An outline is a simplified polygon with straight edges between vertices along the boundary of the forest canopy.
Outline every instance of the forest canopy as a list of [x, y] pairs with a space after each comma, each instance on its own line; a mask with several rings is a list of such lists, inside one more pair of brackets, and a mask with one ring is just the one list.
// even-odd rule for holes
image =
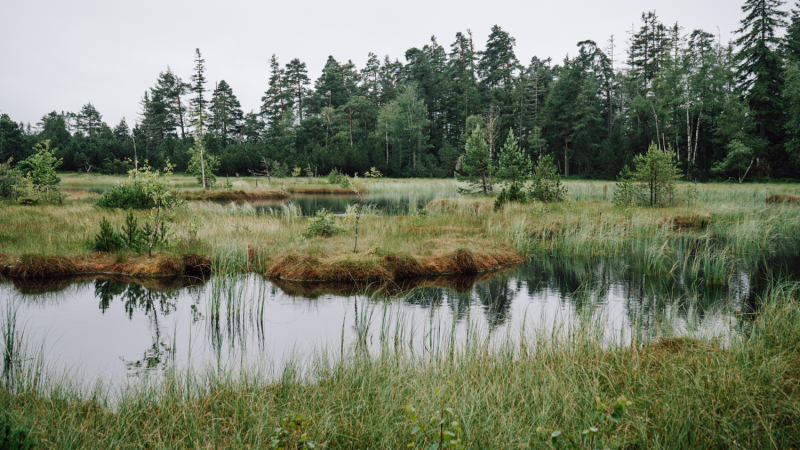
[[120, 174], [132, 169], [134, 158], [159, 168], [169, 159], [177, 171], [186, 172], [199, 135], [209, 156], [219, 161], [218, 175], [247, 175], [264, 160], [325, 175], [335, 168], [344, 173], [362, 173], [373, 166], [390, 177], [452, 177], [459, 168], [465, 145], [475, 128], [480, 125], [495, 163], [511, 130], [519, 148], [532, 162], [550, 154], [561, 175], [611, 179], [651, 146], [673, 153], [687, 179], [741, 179], [743, 174], [758, 178], [797, 178], [800, 161], [800, 1], [789, 14], [782, 10], [780, 0], [745, 0], [740, 28], [731, 42], [724, 42], [712, 33], [662, 23], [655, 12], [645, 12], [626, 40], [626, 49], [614, 35], [602, 43], [590, 40], [578, 42], [574, 55], [559, 61], [537, 58], [520, 62], [515, 55], [516, 39], [495, 25], [480, 52], [469, 29], [458, 33], [448, 46], [436, 39], [406, 51], [402, 61], [370, 53], [364, 68], [329, 56], [319, 77], [312, 81], [304, 63], [296, 58], [282, 64], [273, 54], [260, 110], [244, 113], [231, 85], [224, 80], [211, 82], [205, 78], [205, 61], [199, 48], [194, 52], [194, 73], [179, 75], [166, 68], [143, 93], [136, 120], [109, 126], [91, 102], [77, 112], [47, 112], [36, 125], [17, 123], [7, 114], [0, 115], [0, 161], [17, 163], [29, 157], [38, 143], [48, 140], [64, 170]]

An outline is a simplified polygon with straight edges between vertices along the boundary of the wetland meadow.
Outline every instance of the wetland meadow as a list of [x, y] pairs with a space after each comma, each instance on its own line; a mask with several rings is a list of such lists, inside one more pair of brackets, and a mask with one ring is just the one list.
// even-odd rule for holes
[[[566, 201], [511, 203], [495, 210], [493, 197], [459, 195], [456, 180], [378, 179], [369, 182], [358, 220], [359, 236], [354, 252], [355, 194], [330, 193], [328, 181], [313, 178], [261, 180], [245, 177], [228, 180], [228, 190], [213, 191], [215, 199], [195, 200], [196, 180], [175, 174], [167, 182], [181, 197], [166, 221], [168, 233], [149, 251], [121, 246], [113, 251], [96, 251], [101, 220], [113, 230], [125, 230], [132, 219], [145, 224], [149, 211], [97, 207], [98, 199], [125, 177], [62, 174], [63, 203], [32, 206], [6, 203], [0, 216], [0, 321], [4, 352], [0, 415], [39, 448], [393, 448], [438, 445], [459, 448], [542, 448], [559, 445], [561, 435], [611, 448], [790, 448], [799, 444], [800, 390], [800, 207], [790, 202], [767, 203], [769, 196], [800, 194], [794, 184], [681, 184], [695, 193], [687, 202], [660, 209], [613, 204], [614, 182], [568, 181]], [[313, 222], [332, 227], [331, 235], [309, 234]]]

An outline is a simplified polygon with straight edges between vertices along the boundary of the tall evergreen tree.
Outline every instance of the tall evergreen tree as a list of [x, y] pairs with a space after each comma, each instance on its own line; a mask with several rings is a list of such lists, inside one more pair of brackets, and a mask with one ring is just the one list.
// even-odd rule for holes
[[213, 92], [209, 110], [210, 114], [209, 121], [209, 128], [214, 131], [217, 135], [226, 139], [234, 138], [240, 134], [242, 123], [244, 118], [240, 103], [233, 93], [231, 88], [225, 80], [221, 80]]
[[782, 60], [777, 49], [780, 40], [777, 36], [779, 29], [786, 25], [786, 12], [779, 9], [784, 2], [777, 0], [746, 0], [741, 10], [747, 15], [741, 22], [742, 27], [736, 31], [740, 35], [736, 41], [739, 51], [737, 56], [739, 63], [739, 79], [740, 87], [755, 119], [759, 136], [771, 145], [779, 143], [783, 136], [782, 85]]
[[88, 103], [83, 106], [79, 112], [73, 115], [77, 130], [82, 132], [87, 136], [92, 137], [103, 127], [102, 116], [91, 103]]
[[516, 40], [512, 37], [498, 25], [494, 25], [487, 41], [486, 48], [482, 53], [480, 62], [478, 66], [478, 70], [482, 78], [483, 83], [488, 87], [501, 87], [505, 88], [511, 86], [511, 79], [514, 71], [517, 67], [518, 61], [514, 51]]
[[287, 83], [284, 69], [281, 68], [276, 55], [273, 54], [270, 60], [270, 64], [271, 72], [269, 82], [269, 87], [262, 98], [262, 103], [261, 112], [264, 119], [270, 128], [277, 127], [284, 118], [286, 110], [290, 107], [291, 99], [287, 87]]
[[790, 22], [783, 40], [783, 51], [787, 60], [798, 62], [800, 61], [800, 0], [798, 0], [793, 10], [792, 8]]
[[160, 73], [155, 86], [151, 91], [157, 92], [162, 98], [167, 107], [167, 122], [181, 129], [181, 138], [186, 138], [185, 121], [187, 113], [186, 108], [183, 104], [182, 97], [188, 93], [192, 87], [189, 83], [185, 83], [182, 79], [173, 73], [169, 67], [166, 72]]
[[206, 116], [207, 102], [204, 96], [206, 79], [204, 75], [205, 69], [205, 61], [202, 57], [199, 48], [196, 48], [195, 59], [195, 73], [191, 76], [192, 85], [191, 89], [195, 96], [190, 102], [193, 108], [193, 113], [199, 120], [195, 120], [196, 126], [203, 128], [205, 124], [204, 117]]
[[308, 86], [310, 83], [307, 73], [306, 64], [295, 58], [286, 65], [285, 72], [285, 80], [287, 91], [287, 97], [292, 99], [296, 111], [296, 115], [299, 121], [303, 122], [303, 112], [306, 107], [304, 100], [308, 94]]

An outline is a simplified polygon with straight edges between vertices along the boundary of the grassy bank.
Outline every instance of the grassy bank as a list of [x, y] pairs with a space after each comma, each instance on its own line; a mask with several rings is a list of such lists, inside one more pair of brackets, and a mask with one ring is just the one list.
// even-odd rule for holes
[[[353, 215], [335, 219], [344, 232], [328, 238], [306, 236], [310, 218], [303, 217], [295, 207], [283, 207], [260, 213], [250, 205], [224, 205], [207, 202], [189, 202], [173, 216], [171, 245], [161, 250], [155, 260], [125, 251], [100, 257], [90, 249], [93, 236], [98, 232], [100, 220], [105, 217], [119, 230], [127, 212], [94, 207], [92, 194], [79, 193], [63, 205], [27, 206], [4, 204], [4, 214], [0, 215], [0, 274], [20, 276], [31, 272], [47, 276], [47, 270], [35, 267], [45, 258], [62, 257], [54, 274], [67, 275], [66, 267], [80, 267], [74, 273], [111, 272], [132, 275], [176, 275], [193, 268], [172, 263], [193, 255], [211, 259], [212, 269], [218, 273], [252, 271], [287, 280], [337, 281], [401, 279], [416, 276], [482, 272], [521, 262], [527, 256], [545, 254], [584, 258], [629, 256], [652, 271], [681, 271], [720, 284], [732, 276], [737, 265], [759, 255], [800, 245], [800, 208], [790, 203], [766, 204], [766, 194], [800, 189], [792, 185], [709, 185], [698, 187], [698, 200], [692, 204], [666, 208], [620, 208], [600, 199], [614, 186], [600, 182], [574, 182], [570, 184], [572, 201], [556, 204], [509, 205], [501, 211], [492, 211], [492, 198], [441, 198], [430, 202], [425, 210], [398, 217], [386, 217], [368, 212], [360, 221], [358, 251], [353, 253]], [[396, 180], [381, 180], [369, 189], [402, 192], [417, 189], [417, 182], [400, 183]], [[441, 181], [429, 181], [431, 191], [442, 190]], [[142, 220], [146, 212], [137, 213]]]
[[357, 344], [340, 357], [308, 356], [306, 373], [291, 365], [275, 375], [247, 367], [235, 374], [228, 370], [193, 373], [170, 372], [164, 377], [125, 387], [117, 396], [101, 384], [89, 391], [76, 388], [65, 378], [47, 377], [33, 365], [13, 372], [0, 389], [0, 410], [5, 420], [24, 432], [40, 448], [270, 448], [311, 448], [298, 445], [302, 436], [318, 448], [407, 448], [424, 448], [439, 442], [439, 432], [449, 432], [467, 448], [549, 448], [536, 432], [537, 426], [577, 434], [591, 426], [598, 398], [607, 405], [623, 395], [632, 403], [619, 422], [607, 421], [597, 423], [597, 448], [796, 448], [800, 443], [800, 305], [800, 285], [776, 285], [761, 299], [758, 313], [741, 315], [740, 335], [729, 340], [663, 336], [653, 341], [636, 341], [629, 345], [605, 337], [597, 322], [587, 319], [568, 330], [521, 330], [521, 337], [496, 347], [475, 334], [459, 347], [440, 344], [422, 355], [410, 354], [390, 336], [385, 337], [380, 355], [367, 356]]

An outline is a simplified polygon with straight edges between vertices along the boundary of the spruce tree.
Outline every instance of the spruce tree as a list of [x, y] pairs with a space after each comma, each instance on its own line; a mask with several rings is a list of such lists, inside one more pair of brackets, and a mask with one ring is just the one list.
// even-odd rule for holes
[[800, 0], [799, 0], [791, 12], [791, 19], [782, 43], [783, 52], [787, 60], [795, 62], [800, 62]]
[[218, 136], [227, 139], [233, 138], [239, 134], [244, 118], [240, 103], [225, 80], [221, 80], [213, 92], [209, 110], [210, 114], [210, 128], [216, 132]]
[[205, 61], [202, 57], [199, 48], [197, 48], [195, 58], [195, 73], [191, 78], [193, 84], [191, 89], [195, 96], [190, 102], [193, 108], [197, 126], [202, 129], [205, 123], [204, 118], [207, 107], [207, 102], [204, 97], [206, 80], [204, 75], [205, 69]]
[[739, 64], [739, 84], [756, 122], [759, 136], [773, 145], [781, 140], [783, 123], [782, 98], [782, 61], [777, 49], [780, 40], [776, 35], [781, 27], [786, 25], [785, 18], [787, 13], [779, 9], [784, 2], [777, 0], [747, 0], [741, 9], [747, 16], [741, 21], [742, 27], [736, 31], [740, 36], [735, 42], [739, 49], [737, 57]]
[[284, 117], [286, 111], [290, 106], [291, 98], [287, 89], [287, 83], [284, 69], [281, 68], [276, 55], [273, 54], [270, 60], [271, 75], [269, 81], [269, 87], [262, 98], [262, 105], [261, 112], [264, 119], [270, 128], [277, 128]]

